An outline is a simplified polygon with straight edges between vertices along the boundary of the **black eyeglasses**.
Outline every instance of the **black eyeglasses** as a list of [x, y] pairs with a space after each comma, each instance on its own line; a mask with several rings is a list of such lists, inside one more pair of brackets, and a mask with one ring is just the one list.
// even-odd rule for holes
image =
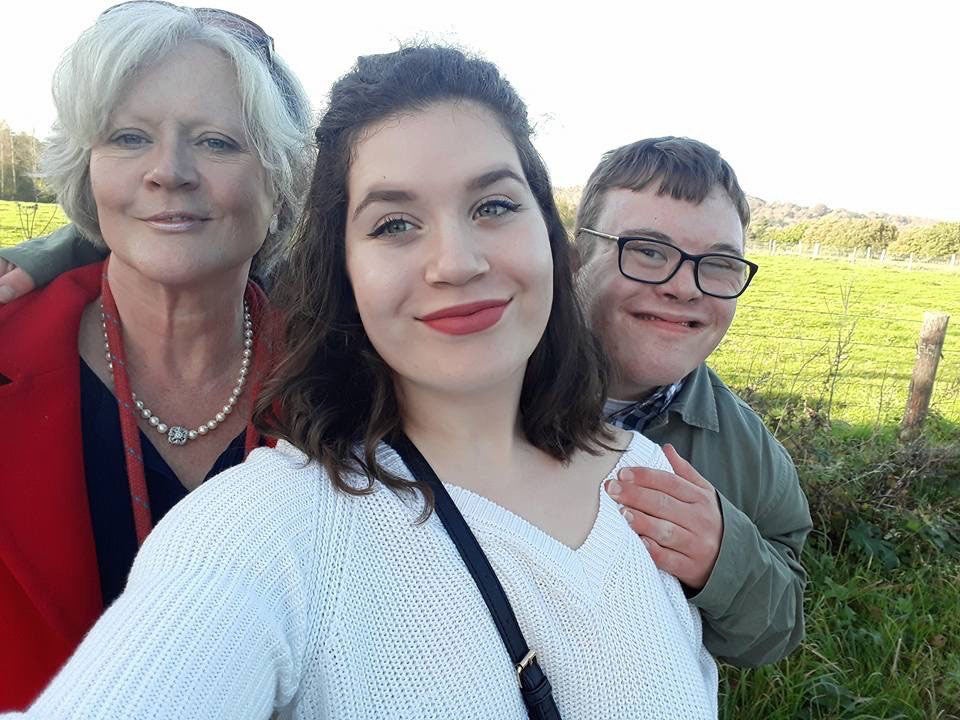
[[215, 8], [195, 8], [179, 6], [173, 3], [162, 0], [129, 0], [112, 6], [103, 11], [102, 16], [122, 7], [147, 4], [171, 7], [186, 12], [193, 13], [201, 23], [220, 28], [226, 31], [243, 42], [252, 49], [262, 54], [268, 65], [272, 65], [274, 49], [274, 43], [272, 37], [265, 32], [261, 26], [242, 16], [232, 12]]
[[705, 295], [723, 299], [732, 299], [742, 295], [760, 266], [735, 255], [720, 253], [690, 254], [667, 242], [640, 236], [618, 236], [600, 232], [589, 228], [581, 228], [577, 231], [617, 242], [619, 251], [618, 263], [621, 274], [634, 281], [649, 284], [664, 284], [674, 277], [684, 262], [688, 260], [694, 263], [694, 278], [697, 288]]

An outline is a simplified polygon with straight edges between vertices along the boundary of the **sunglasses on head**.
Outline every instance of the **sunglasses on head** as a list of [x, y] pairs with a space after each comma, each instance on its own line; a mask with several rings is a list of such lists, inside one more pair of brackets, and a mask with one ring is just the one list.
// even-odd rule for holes
[[173, 3], [162, 0], [128, 0], [105, 9], [101, 15], [105, 15], [119, 8], [137, 5], [159, 5], [174, 8], [178, 10], [194, 14], [202, 24], [220, 28], [237, 38], [253, 49], [262, 52], [268, 64], [272, 64], [274, 48], [273, 39], [265, 32], [261, 26], [242, 16], [232, 12], [215, 8], [195, 8], [179, 6]]

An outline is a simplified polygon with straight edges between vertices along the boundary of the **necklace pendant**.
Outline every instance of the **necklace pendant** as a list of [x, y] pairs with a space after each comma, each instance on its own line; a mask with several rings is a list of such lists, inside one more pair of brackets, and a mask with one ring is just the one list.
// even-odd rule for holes
[[173, 426], [168, 429], [167, 436], [168, 442], [173, 445], [183, 445], [187, 442], [189, 435], [188, 429], [180, 426]]

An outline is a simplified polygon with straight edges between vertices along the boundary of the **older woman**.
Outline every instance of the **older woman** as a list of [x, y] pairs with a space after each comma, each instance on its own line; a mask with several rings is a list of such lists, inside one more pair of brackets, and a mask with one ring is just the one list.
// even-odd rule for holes
[[261, 371], [270, 363], [263, 293], [248, 279], [252, 269], [266, 273], [291, 230], [309, 164], [309, 106], [301, 86], [274, 52], [271, 38], [252, 22], [226, 11], [185, 9], [164, 2], [127, 2], [105, 11], [68, 52], [55, 75], [54, 89], [59, 121], [46, 158], [46, 176], [69, 217], [91, 242], [110, 251], [107, 261], [67, 273], [45, 289], [0, 308], [0, 479], [0, 710], [25, 706], [70, 654], [104, 608], [120, 594], [137, 548], [164, 513], [207, 477], [237, 463], [262, 440], [249, 421]]

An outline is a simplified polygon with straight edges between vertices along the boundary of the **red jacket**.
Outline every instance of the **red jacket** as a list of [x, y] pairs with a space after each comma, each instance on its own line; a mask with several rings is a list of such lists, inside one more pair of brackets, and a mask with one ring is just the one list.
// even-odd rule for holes
[[81, 429], [78, 333], [82, 309], [99, 295], [102, 262], [64, 274], [46, 288], [0, 308], [0, 711], [24, 708], [34, 699], [77, 646], [103, 610], [97, 561], [85, 485]]

